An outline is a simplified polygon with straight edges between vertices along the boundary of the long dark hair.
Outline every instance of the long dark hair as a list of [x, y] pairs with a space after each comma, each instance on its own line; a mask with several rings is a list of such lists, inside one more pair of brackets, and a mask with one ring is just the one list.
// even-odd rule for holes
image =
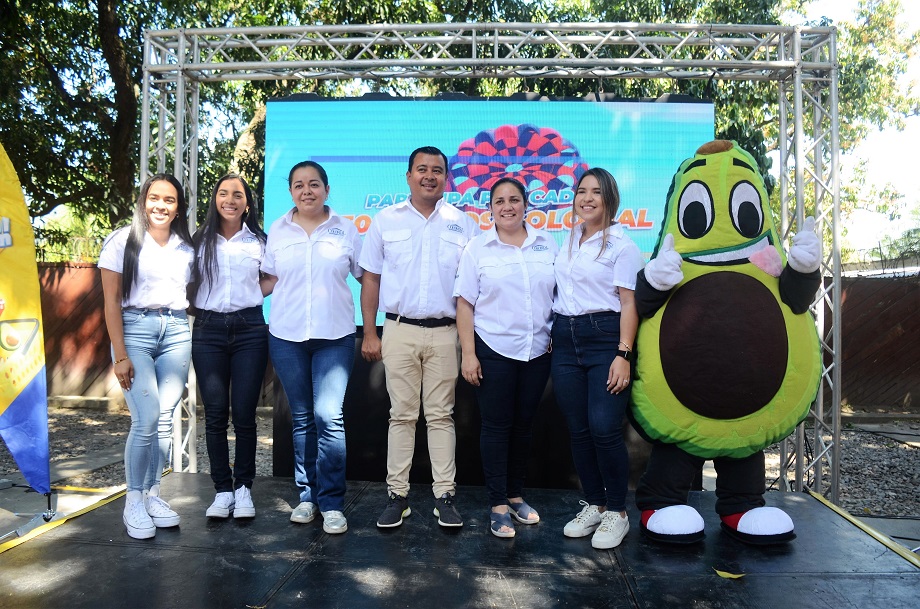
[[[588, 170], [580, 176], [575, 187], [576, 194], [582, 182], [588, 176], [593, 176], [598, 182], [600, 188], [605, 217], [601, 247], [598, 254], [598, 258], [604, 253], [610, 226], [614, 223], [620, 203], [620, 196], [617, 183], [611, 173], [599, 166]], [[574, 227], [569, 243], [569, 257], [571, 257], [572, 245], [575, 235]], [[573, 216], [577, 216], [575, 209], [573, 198]]]
[[142, 186], [134, 210], [124, 253], [122, 279], [122, 295], [124, 300], [128, 299], [137, 280], [138, 270], [138, 259], [149, 225], [146, 209], [146, 201], [149, 190], [152, 184], [159, 181], [169, 182], [177, 191], [177, 215], [170, 224], [170, 233], [178, 235], [187, 245], [192, 246], [192, 239], [187, 224], [188, 205], [184, 193], [182, 185], [177, 178], [169, 174], [161, 173], [149, 177]]
[[219, 269], [215, 264], [217, 236], [221, 226], [221, 217], [217, 209], [216, 198], [222, 184], [226, 181], [237, 178], [243, 185], [248, 211], [242, 215], [240, 229], [244, 223], [262, 244], [266, 243], [266, 234], [259, 223], [259, 212], [257, 200], [245, 179], [240, 175], [229, 173], [220, 178], [212, 190], [208, 208], [204, 222], [194, 236], [196, 263], [193, 268], [192, 281], [190, 285], [189, 296], [192, 303], [202, 283], [202, 279], [206, 278], [209, 286], [213, 286], [218, 277]]

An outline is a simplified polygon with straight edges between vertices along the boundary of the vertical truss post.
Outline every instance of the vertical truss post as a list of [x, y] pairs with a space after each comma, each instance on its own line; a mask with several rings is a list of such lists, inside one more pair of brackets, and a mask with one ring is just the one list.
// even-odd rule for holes
[[[823, 460], [828, 459], [832, 500], [837, 500], [840, 446], [839, 437], [840, 365], [839, 144], [836, 37], [835, 28], [715, 24], [518, 23], [363, 24], [169, 30], [145, 33], [144, 123], [142, 133], [141, 175], [146, 177], [154, 153], [159, 172], [171, 165], [185, 185], [193, 211], [198, 203], [199, 94], [201, 84], [250, 80], [301, 81], [319, 79], [454, 79], [459, 78], [708, 79], [715, 71], [720, 79], [778, 83], [781, 238], [788, 239], [792, 226], [801, 227], [809, 179], [815, 184], [816, 219], [824, 232], [833, 221], [831, 253], [822, 257], [823, 275], [834, 279], [813, 306], [817, 317], [824, 320], [821, 335], [825, 361], [819, 398], [812, 410], [817, 445], [830, 436], [828, 447], [811, 453], [803, 424], [782, 445], [781, 477], [786, 490], [792, 488], [787, 477], [795, 460], [795, 491], [813, 483], [822, 491]], [[150, 136], [153, 102], [158, 105], [157, 134]], [[831, 389], [830, 405], [824, 406], [827, 387]], [[827, 203], [833, 196], [833, 209], [828, 214]], [[469, 44], [468, 53], [457, 52]]]
[[[806, 154], [804, 148], [804, 125], [803, 114], [804, 110], [803, 95], [802, 72], [801, 29], [797, 27], [793, 29], [792, 40], [793, 61], [795, 66], [793, 72], [793, 144], [795, 207], [793, 212], [798, 220], [802, 215], [804, 204], [804, 168]], [[801, 492], [804, 486], [804, 449], [806, 440], [803, 425], [799, 425], [796, 432], [797, 443], [795, 465], [795, 490]], [[801, 226], [801, 221], [797, 220], [796, 227]]]
[[831, 501], [838, 504], [840, 487], [841, 427], [841, 397], [842, 327], [842, 301], [840, 235], [841, 216], [840, 211], [840, 163], [838, 78], [839, 74], [836, 41], [836, 30], [831, 31], [828, 55], [831, 66], [829, 91], [831, 181], [833, 208], [832, 222], [833, 244], [831, 255], [833, 286], [831, 291], [832, 323], [831, 339], [833, 349], [831, 379], [832, 436], [835, 440], [832, 452], [831, 475]]
[[[788, 86], [786, 80], [779, 80], [778, 85], [778, 117], [779, 121], [778, 138], [779, 166], [780, 228], [780, 237], [785, 240], [789, 230], [789, 195], [790, 189], [788, 172], [789, 162], [788, 119], [789, 112], [788, 103]], [[790, 462], [798, 462], [802, 458], [796, 449], [802, 445], [800, 441], [791, 442], [788, 438], [780, 442], [779, 480], [783, 491], [790, 491], [792, 487], [788, 475], [788, 467]], [[788, 59], [788, 36], [784, 35], [778, 49], [778, 59], [784, 61]], [[796, 428], [795, 434], [798, 435], [801, 425]]]
[[[200, 84], [192, 79], [187, 85], [191, 93], [189, 119], [189, 144], [187, 150], [187, 168], [182, 177], [186, 182], [189, 205], [188, 222], [191, 235], [195, 233], [197, 223], [198, 183], [199, 122]], [[186, 398], [182, 401], [188, 423], [188, 430], [183, 435], [181, 419], [178, 423], [178, 428], [188, 460], [188, 472], [198, 472], [197, 463], [197, 378], [194, 368], [190, 363]], [[196, 64], [199, 60], [199, 49], [196, 38], [193, 48], [193, 56]]]
[[[197, 140], [197, 133], [190, 135], [191, 130], [188, 126], [188, 116], [197, 114], [197, 97], [193, 91], [192, 97], [193, 101], [189, 103], [189, 80], [184, 68], [188, 54], [188, 39], [183, 34], [179, 39], [179, 45], [177, 53], [178, 63], [176, 74], [175, 113], [175, 156], [173, 160], [173, 173], [180, 181], [188, 192], [188, 170], [186, 141]], [[175, 471], [197, 471], [197, 443], [196, 396], [189, 390], [173, 411], [172, 467]], [[188, 427], [184, 430], [183, 419], [188, 419]], [[190, 120], [197, 125], [197, 115]], [[193, 222], [194, 218], [189, 218], [189, 223]], [[187, 459], [188, 467], [184, 466]]]
[[[825, 376], [824, 357], [827, 347], [825, 339], [826, 330], [825, 297], [826, 290], [823, 271], [825, 254], [821, 237], [820, 261], [821, 259], [822, 280], [820, 288], [812, 307], [820, 340], [822, 363], [822, 373], [816, 398], [812, 408], [814, 453], [812, 466], [813, 488], [814, 492], [823, 492], [824, 484], [824, 465], [828, 452], [826, 436], [825, 413], [824, 403], [825, 395]], [[823, 188], [824, 158], [825, 144], [823, 136], [823, 111], [820, 88], [814, 87], [812, 93], [812, 124], [814, 149], [812, 150], [813, 160], [812, 190], [814, 198], [814, 213], [816, 221], [815, 229], [818, 235], [823, 237], [827, 215], [824, 208], [825, 192]], [[836, 445], [836, 438], [830, 438], [831, 446]]]
[[138, 183], [143, 183], [148, 173], [150, 141], [150, 110], [151, 94], [150, 87], [151, 75], [148, 69], [148, 65], [151, 61], [152, 44], [149, 38], [145, 37], [143, 51], [143, 55], [145, 62], [142, 79], [142, 102], [141, 133]]

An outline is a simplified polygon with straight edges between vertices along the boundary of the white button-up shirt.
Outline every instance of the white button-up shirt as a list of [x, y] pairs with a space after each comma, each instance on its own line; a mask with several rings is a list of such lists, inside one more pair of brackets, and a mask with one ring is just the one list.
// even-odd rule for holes
[[474, 327], [477, 334], [493, 350], [506, 357], [521, 361], [529, 361], [547, 352], [549, 345], [555, 282], [553, 264], [558, 248], [554, 240], [547, 232], [526, 225], [527, 236], [521, 248], [500, 241], [494, 226], [474, 239], [466, 246], [460, 261], [454, 292], [454, 297], [461, 297], [474, 306]]
[[[635, 290], [637, 274], [645, 265], [638, 247], [626, 234], [624, 227], [620, 223], [609, 228], [604, 252], [599, 256], [604, 231], [597, 232], [579, 246], [578, 242], [583, 229], [581, 225], [575, 227], [560, 248], [554, 265], [557, 288], [557, 294], [553, 309], [556, 313], [571, 316], [607, 311], [621, 312], [619, 288]], [[569, 240], [573, 241], [571, 245], [571, 257], [569, 253]]]
[[198, 309], [226, 313], [262, 305], [263, 299], [259, 282], [259, 270], [266, 247], [244, 223], [242, 229], [228, 240], [220, 234], [216, 233], [212, 274], [214, 283], [210, 283], [203, 267], [203, 255], [199, 254], [198, 264], [202, 266], [200, 287], [196, 295], [194, 304]]
[[427, 219], [407, 201], [386, 208], [377, 214], [365, 237], [360, 263], [365, 270], [381, 275], [379, 310], [415, 319], [456, 317], [456, 304], [453, 294], [454, 281], [461, 253], [468, 242], [479, 233], [478, 225], [463, 212], [441, 199]]
[[355, 332], [355, 307], [352, 293], [347, 283], [349, 272], [358, 279], [363, 273], [358, 264], [361, 247], [360, 237], [353, 223], [329, 210], [329, 218], [321, 224], [309, 235], [292, 220], [293, 208], [271, 225], [261, 271], [279, 278], [273, 289], [269, 320], [269, 331], [275, 337], [290, 341], [301, 342], [312, 339], [336, 339]]
[[[128, 298], [122, 300], [122, 307], [149, 308], [167, 308], [175, 310], [186, 310], [189, 305], [186, 292], [187, 286], [191, 279], [191, 272], [194, 259], [194, 251], [191, 245], [186, 243], [176, 233], [171, 233], [166, 246], [160, 246], [149, 233], [145, 233], [145, 237], [138, 256], [137, 267], [137, 279]], [[98, 264], [99, 268], [123, 274], [124, 254], [130, 227], [123, 227], [110, 235], [103, 245]], [[122, 277], [123, 281], [131, 281], [130, 277]]]

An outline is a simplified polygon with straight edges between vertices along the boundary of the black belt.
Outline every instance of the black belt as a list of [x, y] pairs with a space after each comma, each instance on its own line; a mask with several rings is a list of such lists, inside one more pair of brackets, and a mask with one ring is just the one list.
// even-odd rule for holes
[[411, 325], [427, 328], [437, 328], [455, 324], [455, 319], [446, 317], [442, 318], [436, 318], [414, 319], [400, 316], [394, 313], [388, 313], [385, 314], [386, 319], [392, 320], [398, 323], [405, 323]]

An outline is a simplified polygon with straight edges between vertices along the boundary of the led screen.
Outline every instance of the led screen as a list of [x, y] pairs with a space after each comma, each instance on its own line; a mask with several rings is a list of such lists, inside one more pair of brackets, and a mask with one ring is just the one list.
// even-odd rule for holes
[[[431, 145], [440, 148], [450, 160], [446, 200], [476, 218], [483, 230], [491, 225], [488, 209], [489, 188], [494, 180], [507, 175], [520, 179], [528, 187], [530, 209], [528, 220], [533, 226], [550, 230], [560, 244], [572, 224], [573, 187], [579, 176], [590, 167], [601, 166], [613, 173], [622, 198], [618, 218], [647, 258], [657, 238], [670, 179], [680, 163], [714, 135], [714, 109], [710, 103], [471, 100], [465, 101], [344, 99], [317, 101], [276, 100], [267, 104], [265, 182], [265, 227], [293, 207], [286, 180], [290, 167], [303, 160], [315, 160], [327, 170], [330, 186], [329, 207], [353, 220], [361, 233], [366, 232], [378, 210], [406, 199], [409, 193], [405, 178], [409, 153], [417, 147]], [[357, 324], [361, 325], [357, 283], [352, 281], [355, 295]]]

